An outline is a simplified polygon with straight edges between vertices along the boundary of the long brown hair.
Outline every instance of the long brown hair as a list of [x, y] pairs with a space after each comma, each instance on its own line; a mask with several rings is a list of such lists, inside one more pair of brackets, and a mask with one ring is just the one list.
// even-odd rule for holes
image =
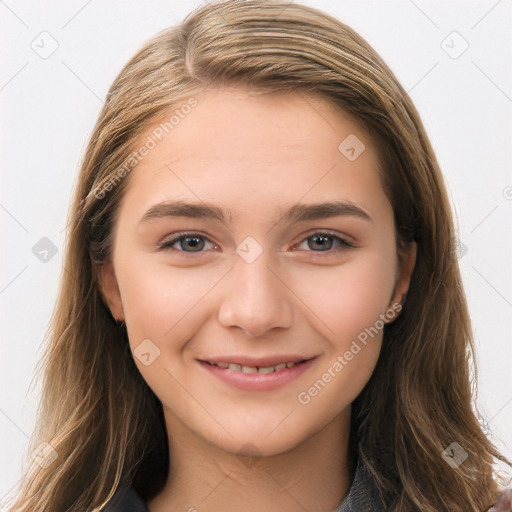
[[[129, 177], [126, 162], [133, 160], [134, 142], [156, 119], [185, 105], [203, 88], [229, 84], [264, 92], [308, 92], [322, 95], [365, 126], [377, 146], [383, 186], [394, 209], [399, 257], [408, 241], [417, 241], [418, 254], [405, 305], [398, 319], [386, 327], [379, 362], [369, 382], [353, 405], [352, 424], [361, 455], [378, 481], [387, 510], [395, 512], [481, 511], [491, 506], [499, 488], [492, 475], [497, 460], [510, 464], [483, 433], [482, 421], [473, 410], [476, 372], [470, 320], [456, 255], [453, 217], [440, 169], [416, 109], [392, 72], [367, 42], [346, 25], [316, 9], [282, 0], [230, 0], [199, 7], [180, 25], [157, 34], [123, 68], [110, 89], [85, 153], [70, 211], [64, 263], [59, 295], [46, 337], [45, 351], [36, 371], [43, 376], [41, 402], [29, 453], [46, 446], [45, 453], [57, 458], [50, 463], [29, 465], [19, 486], [12, 512], [97, 511], [109, 500], [119, 485], [132, 485], [146, 501], [161, 491], [168, 474], [168, 442], [161, 404], [135, 367], [123, 326], [116, 324], [99, 290], [99, 267], [111, 257], [113, 223]], [[468, 453], [466, 461], [454, 470], [441, 455], [454, 441]]]

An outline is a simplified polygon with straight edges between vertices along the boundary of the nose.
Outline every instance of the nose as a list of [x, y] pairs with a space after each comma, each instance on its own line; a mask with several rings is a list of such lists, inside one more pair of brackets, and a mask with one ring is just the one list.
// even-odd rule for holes
[[260, 336], [274, 328], [289, 328], [293, 323], [293, 307], [290, 301], [293, 294], [286, 285], [283, 278], [276, 270], [269, 268], [269, 262], [264, 253], [250, 264], [239, 257], [235, 258], [234, 266], [224, 283], [222, 294], [222, 300], [218, 315], [219, 322], [226, 327], [231, 327], [235, 326], [243, 330], [247, 335], [255, 337]]

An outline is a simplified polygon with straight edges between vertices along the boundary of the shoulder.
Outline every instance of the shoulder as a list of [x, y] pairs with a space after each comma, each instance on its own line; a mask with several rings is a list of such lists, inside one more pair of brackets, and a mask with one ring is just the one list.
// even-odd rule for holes
[[131, 487], [125, 487], [117, 490], [112, 498], [102, 510], [102, 512], [150, 512], [143, 500], [135, 490]]

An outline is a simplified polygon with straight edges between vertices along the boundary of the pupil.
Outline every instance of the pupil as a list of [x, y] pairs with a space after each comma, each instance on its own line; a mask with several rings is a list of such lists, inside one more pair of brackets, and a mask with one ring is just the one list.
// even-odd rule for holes
[[190, 248], [195, 249], [199, 248], [199, 250], [202, 249], [201, 243], [202, 241], [204, 245], [204, 241], [198, 237], [185, 237], [182, 242], [189, 245]]
[[[332, 238], [328, 236], [325, 236], [315, 235], [310, 238], [315, 242], [312, 244], [310, 242], [309, 246], [313, 249], [312, 245], [317, 244], [317, 248], [319, 248], [322, 250], [327, 250], [331, 248], [332, 246]], [[325, 243], [326, 241], [330, 241], [331, 242], [327, 247]]]

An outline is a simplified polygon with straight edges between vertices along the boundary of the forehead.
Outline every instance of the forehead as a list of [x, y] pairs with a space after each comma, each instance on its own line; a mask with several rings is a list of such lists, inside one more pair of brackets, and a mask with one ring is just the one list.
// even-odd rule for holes
[[[267, 195], [277, 200], [281, 198], [296, 201], [306, 194], [323, 194], [334, 187], [339, 190], [359, 184], [359, 188], [369, 191], [378, 186], [377, 160], [370, 138], [361, 125], [326, 98], [305, 92], [275, 93], [255, 93], [239, 88], [220, 88], [205, 91], [194, 96], [196, 105], [179, 116], [179, 105], [167, 112], [138, 138], [134, 145], [135, 150], [150, 138], [154, 140], [154, 146], [130, 173], [127, 195], [145, 200], [144, 195], [151, 195], [153, 201], [164, 200], [171, 189], [179, 194], [197, 199], [213, 199], [219, 194]], [[167, 127], [159, 141], [155, 135]], [[175, 115], [172, 129], [166, 123]]]

